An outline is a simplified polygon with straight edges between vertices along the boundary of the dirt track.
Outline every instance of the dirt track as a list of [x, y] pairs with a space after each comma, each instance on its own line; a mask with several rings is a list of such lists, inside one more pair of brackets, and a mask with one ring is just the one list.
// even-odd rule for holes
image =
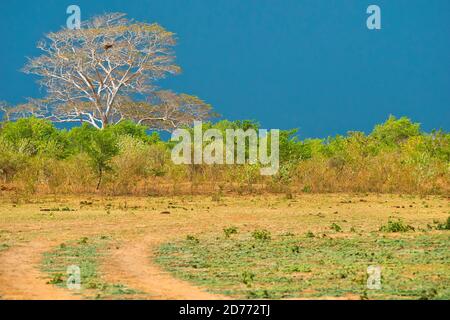
[[0, 279], [1, 297], [4, 299], [41, 299], [45, 300], [54, 299], [63, 299], [61, 300], [75, 299], [76, 297], [68, 292], [55, 286], [46, 284], [48, 280], [44, 275], [39, 272], [39, 265], [41, 255], [52, 248], [51, 243], [47, 242], [33, 241], [33, 242], [20, 245], [7, 251], [1, 255], [0, 270]]
[[[185, 282], [178, 280], [151, 263], [150, 256], [151, 249], [157, 243], [151, 237], [137, 242], [128, 243], [122, 248], [112, 253], [109, 257], [107, 265], [102, 266], [107, 278], [114, 282], [122, 283], [146, 293], [149, 299], [187, 299], [198, 300], [223, 299], [227, 297], [210, 294]], [[44, 253], [52, 250], [59, 243], [39, 240], [35, 240], [29, 243], [25, 243], [6, 251], [1, 257], [0, 266], [0, 290], [2, 299], [57, 300], [67, 300], [80, 299], [80, 296], [53, 285], [48, 284], [48, 276], [39, 271], [40, 259]]]
[[136, 289], [149, 293], [149, 298], [156, 299], [186, 299], [197, 300], [226, 299], [226, 297], [211, 294], [184, 281], [180, 281], [162, 270], [158, 266], [151, 263], [151, 256], [149, 256], [149, 248], [155, 248], [159, 242], [152, 236], [144, 238], [140, 241], [127, 243], [124, 247], [112, 254], [107, 269], [107, 274], [117, 282], [124, 283]]

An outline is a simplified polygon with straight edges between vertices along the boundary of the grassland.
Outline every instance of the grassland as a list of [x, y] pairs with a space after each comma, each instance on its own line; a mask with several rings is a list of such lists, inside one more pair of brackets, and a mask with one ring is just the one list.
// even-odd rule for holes
[[[105, 197], [95, 196], [75, 197], [51, 196], [34, 199], [3, 196], [0, 202], [0, 297], [4, 299], [89, 299], [93, 298], [116, 299], [180, 299], [257, 298], [430, 299], [449, 299], [450, 282], [449, 231], [445, 228], [450, 212], [449, 198], [438, 196], [426, 197], [370, 194], [299, 194], [290, 199], [284, 195], [230, 196], [216, 197], [196, 196], [170, 197]], [[82, 290], [74, 293], [65, 287], [66, 267], [72, 263], [81, 267]], [[367, 265], [380, 265], [382, 269], [382, 290], [365, 290]]]
[[[448, 234], [438, 233], [414, 235], [380, 235], [376, 233], [365, 235], [336, 234], [325, 232], [315, 236], [311, 232], [301, 236], [290, 234], [281, 234], [265, 239], [256, 239], [249, 234], [244, 234], [228, 239], [221, 235], [216, 236], [192, 237], [181, 242], [166, 244], [161, 247], [157, 261], [170, 270], [177, 276], [209, 288], [214, 292], [243, 299], [266, 298], [270, 299], [291, 298], [313, 298], [340, 297], [370, 299], [450, 299], [450, 269], [448, 265], [450, 259]], [[372, 265], [382, 266], [382, 290], [367, 290], [367, 268]]]

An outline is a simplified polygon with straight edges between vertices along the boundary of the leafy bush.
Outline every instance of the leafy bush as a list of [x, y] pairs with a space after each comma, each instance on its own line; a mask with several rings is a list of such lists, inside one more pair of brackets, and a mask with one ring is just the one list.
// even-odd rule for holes
[[254, 273], [248, 271], [244, 271], [241, 276], [242, 281], [245, 285], [250, 286], [252, 285], [250, 284], [254, 281], [255, 275]]
[[382, 226], [380, 227], [380, 231], [385, 232], [390, 232], [394, 233], [403, 232], [413, 231], [416, 229], [415, 228], [411, 226], [406, 224], [402, 221], [399, 219], [397, 220], [389, 220], [387, 224], [387, 225]]
[[420, 124], [416, 123], [412, 123], [410, 119], [403, 117], [399, 119], [391, 115], [385, 123], [378, 125], [376, 125], [371, 135], [373, 137], [377, 140], [387, 145], [394, 145], [399, 144], [406, 141], [408, 138], [420, 135]]
[[11, 179], [18, 172], [24, 168], [27, 164], [28, 156], [19, 148], [15, 148], [12, 143], [5, 140], [4, 138], [0, 137], [0, 174], [5, 182]]
[[330, 227], [331, 229], [337, 232], [341, 232], [342, 230], [342, 229], [338, 224], [334, 223], [332, 223], [332, 225]]
[[313, 232], [311, 231], [309, 231], [304, 235], [308, 238], [314, 238], [315, 236]]
[[252, 233], [252, 237], [256, 240], [263, 241], [267, 241], [271, 239], [271, 235], [270, 232], [264, 229], [260, 230], [256, 230]]
[[61, 131], [55, 128], [53, 124], [49, 121], [35, 118], [24, 118], [14, 122], [7, 122], [3, 127], [1, 131], [2, 140], [10, 145], [15, 151], [31, 156], [39, 155], [45, 157], [64, 158], [66, 155], [66, 148], [68, 143], [65, 137], [65, 131]]
[[192, 235], [187, 235], [186, 238], [187, 241], [193, 243], [193, 244], [197, 244], [201, 241], [198, 238]]
[[236, 234], [237, 234], [238, 231], [237, 227], [231, 226], [233, 227], [228, 227], [223, 229], [224, 233], [226, 238], [229, 238], [231, 235]]
[[149, 152], [150, 154], [150, 145], [130, 135], [118, 136], [117, 148], [118, 146], [118, 154], [111, 158], [111, 168], [114, 173], [115, 171], [115, 190], [124, 193], [131, 192], [132, 188], [136, 186], [139, 180], [148, 176], [151, 174], [151, 166]]
[[437, 223], [436, 228], [438, 230], [450, 230], [450, 216], [449, 216], [446, 221], [447, 222], [441, 223]]

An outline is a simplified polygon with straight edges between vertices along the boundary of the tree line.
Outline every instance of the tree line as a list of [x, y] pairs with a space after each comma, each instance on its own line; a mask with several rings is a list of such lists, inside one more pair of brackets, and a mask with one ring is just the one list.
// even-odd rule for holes
[[[447, 194], [450, 190], [450, 134], [441, 130], [428, 133], [422, 131], [419, 124], [404, 117], [398, 119], [392, 116], [382, 124], [376, 125], [370, 134], [355, 131], [323, 139], [299, 139], [297, 129], [280, 131], [280, 169], [276, 175], [269, 177], [260, 176], [259, 164], [209, 165], [175, 165], [171, 159], [171, 151], [175, 142], [162, 140], [158, 133], [131, 121], [125, 121], [99, 130], [87, 124], [69, 129], [58, 129], [51, 121], [30, 117], [11, 122], [3, 122], [0, 131], [0, 175], [3, 189], [17, 192], [66, 193], [76, 193], [101, 192], [109, 194], [174, 194], [235, 192], [239, 193], [276, 192], [289, 194], [303, 192], [387, 192]], [[259, 129], [259, 124], [254, 121], [221, 121], [204, 123], [205, 129], [214, 128], [224, 132], [228, 129]]]

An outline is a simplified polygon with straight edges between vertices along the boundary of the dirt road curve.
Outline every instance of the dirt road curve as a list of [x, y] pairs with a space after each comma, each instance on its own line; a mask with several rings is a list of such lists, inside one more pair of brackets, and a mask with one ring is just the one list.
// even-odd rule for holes
[[[222, 299], [226, 297], [210, 294], [181, 280], [177, 280], [157, 266], [152, 264], [149, 256], [151, 252], [152, 244], [156, 244], [151, 237], [138, 242], [130, 242], [115, 252], [107, 258], [108, 264], [101, 266], [106, 278], [116, 282], [124, 283], [128, 286], [139, 290], [145, 293], [148, 299], [186, 299], [199, 300]], [[53, 242], [37, 240], [19, 245], [0, 254], [0, 298], [11, 300], [17, 299], [36, 300], [72, 300], [82, 298], [76, 294], [48, 283], [48, 275], [42, 273], [39, 266], [44, 252], [51, 251], [59, 242]]]
[[48, 278], [39, 271], [39, 264], [43, 253], [47, 251], [51, 250], [53, 243], [42, 241], [32, 241], [34, 242], [19, 245], [6, 251], [0, 255], [0, 295], [2, 299], [27, 299], [34, 300], [38, 299], [43, 300], [55, 299], [62, 300], [77, 299], [77, 297], [69, 292], [55, 286], [47, 284]]
[[114, 275], [114, 282], [125, 283], [134, 288], [150, 294], [149, 298], [154, 299], [181, 299], [200, 300], [225, 299], [227, 297], [211, 294], [186, 282], [176, 279], [172, 276], [155, 265], [151, 263], [151, 248], [154, 248], [158, 242], [151, 236], [137, 242], [130, 242], [115, 252], [111, 257], [107, 266], [108, 270], [105, 274]]

